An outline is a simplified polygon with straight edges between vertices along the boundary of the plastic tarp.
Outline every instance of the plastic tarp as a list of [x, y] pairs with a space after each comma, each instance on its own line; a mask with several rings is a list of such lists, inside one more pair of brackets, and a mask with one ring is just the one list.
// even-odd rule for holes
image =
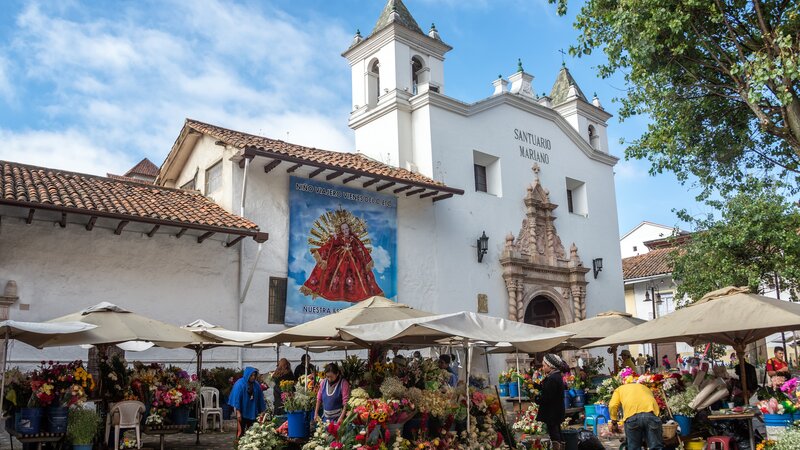
[[557, 328], [558, 330], [576, 333], [567, 342], [575, 347], [579, 347], [583, 346], [621, 331], [626, 330], [646, 322], [644, 319], [635, 318], [631, 314], [615, 311], [608, 311], [586, 320], [579, 321], [564, 325]]
[[481, 345], [494, 346], [505, 342], [525, 353], [533, 353], [546, 351], [562, 343], [575, 333], [546, 328], [470, 312], [459, 312], [447, 314], [378, 323], [339, 327], [343, 338], [367, 343], [422, 344], [433, 345], [442, 344], [477, 343]]
[[252, 332], [231, 330], [212, 324], [201, 319], [198, 319], [191, 323], [182, 327], [183, 328], [201, 335], [210, 337], [214, 340], [224, 341], [217, 344], [209, 343], [209, 347], [222, 345], [229, 346], [243, 346], [255, 342], [259, 342], [272, 337], [276, 335], [276, 332]]

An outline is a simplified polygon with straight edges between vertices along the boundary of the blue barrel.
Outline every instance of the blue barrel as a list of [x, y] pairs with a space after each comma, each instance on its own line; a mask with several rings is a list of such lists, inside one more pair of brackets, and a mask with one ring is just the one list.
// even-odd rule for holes
[[572, 400], [573, 407], [584, 407], [586, 400], [585, 391], [581, 390], [582, 389], [579, 389], [575, 390], [575, 395]]
[[66, 433], [67, 427], [68, 407], [49, 407], [47, 411], [47, 428], [50, 433]]
[[789, 426], [792, 422], [792, 414], [763, 414], [762, 416], [765, 426], [785, 427]]
[[501, 383], [498, 385], [499, 389], [499, 395], [502, 397], [508, 397], [509, 395], [509, 383]]
[[564, 393], [564, 403], [565, 409], [567, 409], [571, 408], [571, 399], [569, 396], [568, 391], [565, 390]]
[[22, 408], [19, 413], [19, 417], [16, 426], [16, 432], [23, 434], [36, 434], [40, 432], [42, 413], [42, 408]]
[[512, 397], [519, 397], [519, 385], [516, 381], [512, 381], [514, 382], [509, 383], [509, 396]]
[[674, 415], [674, 419], [678, 424], [680, 428], [680, 433], [679, 431], [680, 436], [688, 436], [691, 432], [692, 422], [692, 418], [682, 415]]
[[306, 421], [306, 413], [303, 411], [299, 411], [295, 412], [291, 412], [287, 413], [288, 427], [288, 438], [307, 438], [309, 434], [308, 424]]

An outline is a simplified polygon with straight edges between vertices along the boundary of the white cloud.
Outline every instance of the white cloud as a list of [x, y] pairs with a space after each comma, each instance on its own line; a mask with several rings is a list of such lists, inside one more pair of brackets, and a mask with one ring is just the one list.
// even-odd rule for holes
[[375, 246], [372, 250], [371, 255], [373, 262], [375, 271], [381, 274], [391, 265], [391, 259], [389, 254], [387, 250], [380, 246]]
[[616, 179], [622, 181], [629, 181], [647, 178], [649, 175], [647, 165], [639, 161], [620, 160], [614, 168]]
[[[39, 122], [22, 131], [0, 127], [0, 133], [19, 142], [34, 135], [47, 136], [54, 145], [58, 136], [81, 136], [68, 145], [84, 142], [91, 157], [69, 160], [72, 169], [101, 174], [128, 169], [115, 164], [101, 168], [103, 161], [137, 160], [145, 155], [158, 164], [166, 156], [186, 117], [315, 147], [337, 150], [353, 150], [353, 138], [346, 126], [350, 85], [348, 69], [339, 54], [351, 36], [336, 24], [314, 20], [301, 22], [281, 11], [260, 4], [244, 5], [211, 0], [203, 2], [174, 2], [166, 6], [155, 4], [148, 10], [136, 7], [98, 14], [82, 5], [48, 8], [30, 5], [17, 17], [9, 54], [23, 78], [23, 89], [35, 83], [37, 88], [25, 93], [37, 100], [28, 104], [26, 113]], [[42, 163], [55, 167], [59, 159], [43, 146], [29, 145], [26, 153], [15, 153], [16, 161]], [[4, 62], [0, 58], [0, 98], [10, 96], [11, 88]]]
[[32, 131], [13, 133], [0, 130], [0, 139], [3, 143], [2, 158], [7, 160], [73, 171], [104, 175], [108, 172], [122, 174], [136, 162], [129, 155], [112, 151], [95, 145], [91, 139], [77, 131], [73, 130], [55, 131]]
[[10, 102], [14, 96], [14, 90], [10, 78], [10, 64], [8, 60], [0, 54], [0, 99], [4, 99]]

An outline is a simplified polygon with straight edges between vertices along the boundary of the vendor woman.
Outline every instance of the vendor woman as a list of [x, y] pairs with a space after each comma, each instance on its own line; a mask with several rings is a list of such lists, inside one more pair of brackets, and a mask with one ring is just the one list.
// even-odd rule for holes
[[322, 412], [321, 419], [327, 422], [334, 422], [341, 423], [346, 415], [347, 405], [350, 393], [350, 389], [348, 381], [342, 378], [339, 367], [334, 363], [330, 363], [325, 368], [325, 374], [326, 378], [321, 382], [317, 396], [316, 406], [314, 410], [314, 421], [318, 420], [320, 408], [322, 406]]
[[546, 425], [554, 449], [558, 449], [562, 448], [561, 425], [565, 417], [564, 394], [564, 384], [560, 370], [563, 366], [563, 362], [560, 357], [554, 354], [546, 354], [543, 359], [542, 371], [545, 377], [541, 384], [540, 392], [536, 399], [536, 401], [539, 406], [539, 411], [537, 419]]

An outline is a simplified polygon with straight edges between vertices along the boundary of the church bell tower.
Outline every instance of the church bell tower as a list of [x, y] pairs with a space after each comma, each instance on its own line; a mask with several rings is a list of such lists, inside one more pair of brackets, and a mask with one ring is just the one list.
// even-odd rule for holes
[[412, 134], [413, 98], [430, 92], [444, 93], [444, 55], [453, 48], [443, 43], [433, 23], [427, 34], [422, 30], [401, 0], [388, 0], [370, 34], [364, 38], [360, 31], [355, 34], [351, 46], [342, 54], [350, 63], [352, 74], [352, 108], [348, 126], [355, 131], [356, 149], [364, 154], [382, 162], [416, 171], [414, 160], [414, 138]]

